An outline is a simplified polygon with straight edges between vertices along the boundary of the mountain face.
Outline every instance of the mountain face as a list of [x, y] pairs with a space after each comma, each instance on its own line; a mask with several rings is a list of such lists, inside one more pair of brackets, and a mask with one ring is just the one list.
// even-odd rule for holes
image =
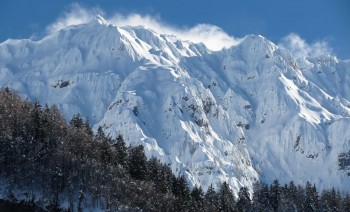
[[205, 189], [211, 184], [217, 186], [219, 182], [227, 181], [236, 193], [242, 185], [251, 188], [255, 181], [271, 182], [278, 178], [283, 184], [292, 181], [301, 184], [311, 181], [321, 188], [335, 187], [341, 191], [349, 191], [350, 179], [350, 75], [350, 61], [342, 61], [331, 55], [295, 59], [288, 49], [280, 48], [261, 36], [247, 35], [239, 45], [219, 51], [211, 51], [202, 44], [196, 44], [167, 35], [163, 35], [143, 27], [119, 27], [109, 24], [100, 16], [86, 24], [71, 26], [38, 41], [26, 40], [8, 40], [0, 44], [0, 87], [8, 87], [31, 99], [58, 106], [68, 119], [78, 112], [89, 119], [96, 129], [100, 126], [112, 137], [122, 134], [127, 143], [132, 145], [143, 144], [148, 157], [153, 156], [168, 164], [176, 174], [184, 175], [192, 185], [200, 185]]

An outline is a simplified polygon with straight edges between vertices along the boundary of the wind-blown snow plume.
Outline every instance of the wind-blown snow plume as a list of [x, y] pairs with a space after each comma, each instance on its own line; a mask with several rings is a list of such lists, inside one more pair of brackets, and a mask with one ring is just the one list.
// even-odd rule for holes
[[161, 21], [159, 17], [156, 17], [147, 15], [143, 16], [139, 14], [132, 14], [125, 16], [118, 14], [110, 19], [110, 22], [118, 26], [123, 26], [128, 25], [132, 26], [141, 25], [154, 30], [162, 34], [174, 35], [184, 40], [189, 40], [195, 43], [203, 42], [209, 49], [214, 50], [219, 50], [224, 47], [228, 47], [239, 44], [240, 40], [229, 35], [225, 32], [219, 27], [214, 25], [208, 24], [199, 24], [191, 28], [177, 28]]
[[326, 41], [318, 41], [311, 44], [309, 44], [303, 39], [298, 35], [294, 33], [291, 33], [285, 37], [279, 45], [281, 47], [288, 49], [292, 53], [295, 58], [303, 58], [309, 56], [313, 57], [317, 57], [323, 55], [329, 55], [333, 52], [331, 48]]
[[69, 11], [65, 11], [61, 13], [61, 14], [56, 20], [54, 23], [52, 23], [46, 27], [46, 33], [51, 34], [71, 25], [77, 25], [85, 23], [87, 23], [93, 19], [97, 14], [99, 14], [103, 15], [104, 13], [101, 9], [97, 8], [88, 9], [82, 7], [78, 4], [72, 4]]
[[[195, 43], [204, 43], [210, 50], [219, 50], [225, 47], [227, 48], [234, 45], [236, 45], [242, 40], [233, 37], [229, 35], [219, 27], [214, 25], [202, 23], [192, 27], [175, 27], [163, 22], [159, 16], [143, 15], [135, 13], [126, 15], [118, 14], [113, 14], [110, 18], [106, 18], [107, 22], [111, 23], [117, 26], [137, 26], [141, 25], [147, 28], [150, 28], [162, 34], [174, 35], [183, 40], [188, 40]], [[83, 7], [78, 4], [73, 4], [69, 11], [63, 12], [55, 22], [46, 27], [46, 32], [50, 34], [68, 26], [86, 23], [99, 14], [105, 16], [105, 12], [98, 8], [94, 8], [88, 9]]]

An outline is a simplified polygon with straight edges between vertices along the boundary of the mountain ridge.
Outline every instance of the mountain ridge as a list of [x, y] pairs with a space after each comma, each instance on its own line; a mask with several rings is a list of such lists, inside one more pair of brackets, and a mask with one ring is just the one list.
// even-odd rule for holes
[[9, 87], [30, 98], [57, 105], [67, 118], [78, 112], [90, 119], [96, 130], [99, 125], [113, 138], [122, 133], [128, 144], [144, 144], [147, 156], [159, 157], [162, 162], [168, 163], [176, 174], [184, 175], [192, 185], [200, 185], [206, 188], [211, 184], [215, 186], [226, 180], [236, 193], [243, 185], [251, 189], [254, 182], [259, 179], [271, 183], [276, 177], [284, 183], [294, 179], [298, 183], [313, 181], [322, 188], [335, 187], [343, 191], [349, 190], [342, 185], [350, 182], [350, 164], [338, 165], [340, 156], [350, 150], [347, 130], [350, 123], [350, 95], [348, 82], [350, 70], [350, 61], [342, 61], [331, 55], [323, 55], [316, 58], [295, 58], [287, 49], [281, 48], [262, 36], [248, 35], [237, 45], [218, 51], [211, 51], [202, 44], [196, 44], [178, 39], [174, 36], [162, 35], [143, 27], [118, 27], [110, 24], [101, 17], [97, 17], [89, 23], [65, 28], [38, 41], [22, 40], [8, 40], [0, 44], [0, 87]]

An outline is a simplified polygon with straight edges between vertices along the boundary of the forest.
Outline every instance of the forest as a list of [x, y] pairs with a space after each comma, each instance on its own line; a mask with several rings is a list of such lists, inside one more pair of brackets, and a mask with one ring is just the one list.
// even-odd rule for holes
[[237, 196], [233, 192], [225, 181], [216, 190], [212, 184], [205, 192], [201, 187], [190, 188], [183, 176], [175, 176], [167, 164], [161, 163], [157, 158], [146, 158], [143, 146], [127, 146], [121, 134], [115, 139], [109, 138], [100, 127], [94, 134], [88, 119], [84, 119], [80, 114], [75, 115], [67, 122], [56, 106], [41, 105], [38, 101], [32, 102], [27, 99], [23, 99], [15, 92], [7, 89], [0, 89], [0, 211], [18, 210], [35, 211], [79, 211], [99, 209], [106, 211], [127, 211], [132, 210], [155, 211], [328, 211], [350, 211], [350, 194], [342, 194], [334, 189], [318, 191], [315, 184], [308, 182], [304, 185], [296, 185], [293, 181], [284, 185], [280, 184], [278, 178], [270, 185], [256, 181], [253, 191], [249, 191], [245, 186], [240, 189]]

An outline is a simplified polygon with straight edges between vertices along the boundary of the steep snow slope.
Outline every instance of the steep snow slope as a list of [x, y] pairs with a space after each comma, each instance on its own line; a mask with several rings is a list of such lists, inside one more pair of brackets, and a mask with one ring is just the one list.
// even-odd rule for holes
[[[216, 53], [220, 59], [212, 66], [206, 62], [199, 67], [210, 67], [209, 73], [204, 72], [201, 68], [195, 74], [202, 74], [201, 78], [208, 79], [205, 83], [210, 85], [210, 81], [217, 81], [216, 77], [223, 76], [224, 82], [219, 82], [213, 91], [219, 99], [224, 99], [219, 104], [225, 105], [233, 123], [239, 123], [249, 124], [249, 128], [246, 132], [247, 147], [254, 163], [254, 167], [259, 173], [262, 179], [270, 182], [276, 177], [284, 183], [292, 179], [298, 183], [305, 183], [308, 179], [323, 187], [335, 186], [342, 190], [349, 190], [348, 186], [342, 186], [349, 183], [349, 166], [347, 159], [341, 159], [339, 155], [349, 158], [349, 142], [346, 128], [349, 128], [349, 98], [346, 80], [349, 76], [349, 63], [339, 61], [331, 56], [324, 56], [320, 58], [310, 58], [299, 61], [294, 61], [292, 56], [285, 50], [277, 48], [274, 44], [259, 36], [248, 36], [240, 45], [222, 52]], [[233, 91], [231, 103], [227, 103], [227, 96], [222, 93], [231, 87]], [[337, 165], [339, 163], [347, 164], [347, 168]], [[327, 76], [315, 76], [323, 73]]]
[[[169, 65], [179, 60], [178, 57], [199, 54], [199, 51], [207, 51], [203, 45], [196, 45], [185, 42], [180, 42], [171, 43], [172, 37], [162, 36], [141, 27], [132, 28], [128, 27], [120, 28], [107, 24], [100, 16], [89, 23], [78, 26], [72, 26], [62, 30], [39, 41], [23, 40], [8, 40], [1, 44], [0, 50], [1, 84], [15, 89], [23, 93], [32, 99], [36, 99], [51, 104], [58, 104], [68, 118], [78, 112], [90, 117], [93, 124], [100, 120], [104, 114], [112, 98], [114, 98], [120, 85], [125, 77], [142, 64], [151, 63]], [[175, 49], [175, 44], [182, 45], [182, 49]], [[149, 44], [140, 38], [148, 39]], [[137, 38], [137, 33], [142, 35]]]
[[245, 37], [239, 45], [216, 52], [209, 51], [204, 45], [180, 40], [173, 36], [159, 34], [143, 27], [119, 27], [108, 24], [101, 16], [87, 24], [68, 27], [39, 41], [23, 40], [8, 40], [0, 45], [0, 86], [13, 88], [29, 98], [58, 105], [68, 119], [77, 111], [89, 118], [96, 128], [101, 125], [111, 137], [121, 133], [129, 144], [144, 144], [147, 156], [155, 156], [170, 165], [175, 173], [185, 175], [192, 185], [200, 184], [206, 189], [212, 182], [216, 187], [220, 181], [227, 181], [236, 192], [242, 186], [251, 187], [255, 180], [270, 182], [276, 178], [284, 183], [293, 180], [302, 184], [309, 180], [324, 188], [334, 186], [343, 191], [349, 191], [350, 177], [350, 145], [349, 136], [350, 117], [349, 61], [342, 61], [328, 54], [317, 58], [303, 58], [295, 60], [288, 50], [280, 48], [261, 36], [250, 35]]

